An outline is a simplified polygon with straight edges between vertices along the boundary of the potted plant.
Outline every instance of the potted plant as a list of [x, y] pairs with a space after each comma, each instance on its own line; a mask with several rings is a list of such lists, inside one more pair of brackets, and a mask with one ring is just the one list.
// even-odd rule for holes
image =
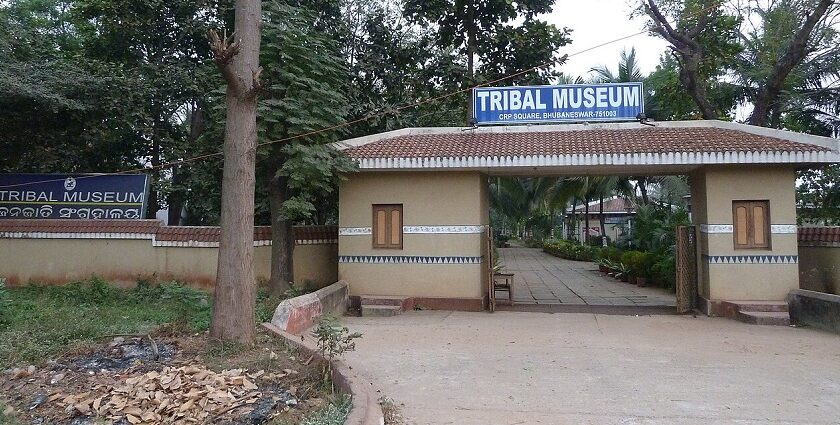
[[610, 267], [608, 266], [609, 262], [609, 260], [604, 258], [602, 258], [595, 261], [595, 262], [598, 266], [600, 272], [605, 274], [610, 272]]
[[615, 272], [614, 277], [624, 282], [628, 282], [630, 270], [628, 266], [620, 262], [615, 264]]

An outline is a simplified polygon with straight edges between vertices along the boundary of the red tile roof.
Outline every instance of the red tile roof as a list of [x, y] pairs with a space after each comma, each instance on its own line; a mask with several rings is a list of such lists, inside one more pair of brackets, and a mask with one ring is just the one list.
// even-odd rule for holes
[[[605, 199], [603, 203], [603, 209], [604, 213], [617, 213], [628, 214], [628, 208], [632, 208], [632, 204], [626, 199], [618, 196], [617, 198]], [[599, 214], [600, 210], [600, 202], [597, 200], [589, 203], [589, 214]], [[581, 204], [576, 207], [574, 211], [581, 213], [586, 212], [586, 205]], [[569, 208], [570, 212], [571, 208]]]
[[840, 246], [840, 227], [799, 227], [797, 232], [799, 244], [807, 246]]
[[402, 135], [350, 148], [344, 151], [353, 159], [372, 158], [416, 158], [548, 155], [603, 154], [680, 153], [702, 152], [707, 153], [738, 152], [814, 152], [831, 151], [828, 148], [735, 130], [711, 127], [642, 127], [644, 128], [511, 132], [474, 132], [469, 130], [447, 133]]

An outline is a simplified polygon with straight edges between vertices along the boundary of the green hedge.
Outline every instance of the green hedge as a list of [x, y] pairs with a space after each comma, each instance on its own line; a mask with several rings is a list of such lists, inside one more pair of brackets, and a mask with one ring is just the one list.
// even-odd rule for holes
[[556, 241], [548, 241], [543, 244], [543, 250], [553, 255], [568, 259], [579, 261], [592, 261], [597, 258], [602, 248], [597, 246], [583, 245], [568, 241], [562, 240]]

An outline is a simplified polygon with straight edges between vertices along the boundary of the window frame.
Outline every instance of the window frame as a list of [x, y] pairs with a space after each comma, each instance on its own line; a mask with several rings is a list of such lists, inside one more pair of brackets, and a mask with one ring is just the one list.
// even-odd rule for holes
[[[387, 249], [402, 250], [404, 245], [404, 234], [403, 230], [404, 216], [403, 204], [372, 204], [372, 224], [371, 228], [372, 240], [372, 249]], [[378, 226], [377, 215], [378, 211], [385, 211], [386, 215], [385, 227], [384, 231], [386, 236], [386, 244], [381, 244], [377, 243]], [[399, 211], [399, 221], [398, 225], [399, 233], [399, 244], [389, 243], [392, 233], [394, 224], [391, 219], [394, 211]]]
[[[732, 200], [733, 244], [735, 250], [772, 250], [771, 217], [769, 200]], [[754, 208], [761, 205], [763, 211], [765, 242], [764, 244], [756, 244], [755, 239], [755, 223]], [[738, 224], [737, 209], [744, 206], [747, 210], [746, 224], [747, 228], [746, 232], [747, 238], [747, 244], [738, 244]]]

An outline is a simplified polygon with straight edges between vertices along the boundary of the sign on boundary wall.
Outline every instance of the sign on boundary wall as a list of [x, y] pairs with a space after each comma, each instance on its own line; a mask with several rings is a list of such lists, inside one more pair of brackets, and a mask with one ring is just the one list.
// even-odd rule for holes
[[27, 219], [142, 219], [146, 213], [148, 188], [148, 176], [144, 174], [102, 175], [70, 174], [0, 174], [0, 219], [22, 218]]
[[640, 113], [644, 113], [644, 91], [642, 82], [614, 83], [544, 86], [485, 87], [474, 88], [472, 97], [475, 125], [481, 125], [601, 121], [634, 121]]

